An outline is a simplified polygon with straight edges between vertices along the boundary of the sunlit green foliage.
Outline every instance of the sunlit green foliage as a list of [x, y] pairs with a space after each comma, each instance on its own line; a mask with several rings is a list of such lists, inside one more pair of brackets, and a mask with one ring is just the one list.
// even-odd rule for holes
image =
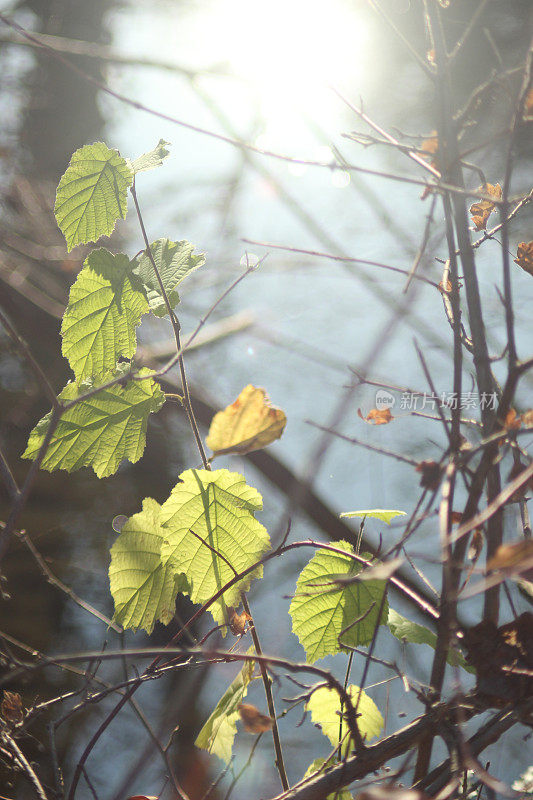
[[156, 619], [167, 625], [175, 614], [175, 601], [180, 579], [179, 570], [171, 556], [164, 561], [161, 557], [161, 547], [165, 534], [160, 521], [161, 507], [154, 499], [146, 498], [143, 503], [143, 510], [128, 519], [111, 549], [111, 561], [109, 570], [110, 588], [115, 601], [115, 620], [127, 628], [136, 629], [140, 627], [151, 633]]
[[[242, 475], [221, 470], [188, 470], [181, 474], [179, 482], [162, 508], [161, 520], [166, 532], [162, 553], [163, 558], [174, 557], [187, 581], [186, 592], [194, 603], [205, 603], [238, 573], [252, 566], [271, 547], [267, 530], [254, 518], [254, 513], [262, 508], [262, 496], [246, 483]], [[224, 593], [222, 597], [210, 606], [210, 611], [218, 624], [226, 621], [226, 606], [239, 606], [240, 592], [249, 589], [252, 579], [263, 576], [260, 566]]]
[[62, 354], [67, 358], [78, 381], [87, 378], [99, 378], [108, 371], [115, 369], [119, 357], [132, 358], [137, 347], [136, 328], [143, 314], [148, 311], [148, 302], [141, 281], [132, 271], [132, 264], [125, 254], [114, 255], [104, 248], [98, 248], [90, 253], [70, 292], [69, 301], [64, 315], [61, 330], [63, 339]]
[[[180, 302], [179, 295], [176, 288], [183, 280], [189, 274], [205, 263], [205, 258], [203, 254], [193, 254], [194, 246], [185, 241], [175, 242], [165, 239], [159, 239], [151, 244], [150, 249], [160, 276], [171, 307], [172, 308]], [[167, 312], [165, 301], [158, 281], [155, 275], [152, 262], [147, 253], [143, 252], [136, 260], [134, 271], [140, 278], [145, 287], [151, 311], [157, 316], [163, 317]]]
[[127, 191], [133, 181], [133, 172], [131, 167], [117, 151], [109, 149], [104, 143], [99, 142], [82, 147], [75, 152], [58, 186], [54, 211], [58, 225], [63, 233], [70, 251], [78, 244], [97, 241], [101, 236], [110, 236], [118, 219], [126, 217], [127, 207]]
[[308, 661], [313, 662], [328, 655], [346, 651], [346, 646], [366, 645], [371, 641], [375, 626], [387, 619], [388, 605], [384, 599], [381, 618], [380, 610], [386, 585], [382, 580], [357, 581], [340, 586], [335, 583], [335, 576], [349, 577], [355, 576], [363, 569], [362, 565], [352, 558], [353, 548], [348, 542], [335, 542], [337, 553], [320, 548], [301, 573], [297, 581], [296, 592], [290, 607], [294, 632], [305, 649]]
[[[342, 706], [339, 694], [335, 689], [324, 686], [314, 691], [307, 704], [307, 708], [311, 713], [312, 721], [319, 725], [333, 746], [337, 746], [339, 742], [339, 736], [341, 716]], [[353, 706], [357, 708], [357, 725], [362, 738], [367, 741], [379, 735], [384, 725], [382, 716], [373, 700], [363, 691], [355, 685], [347, 686], [347, 692], [351, 699]], [[346, 721], [342, 724], [343, 738], [342, 753], [347, 752], [353, 744]]]
[[[140, 381], [128, 381], [124, 387], [121, 382], [100, 390], [87, 399], [82, 400], [64, 412], [54, 432], [41, 465], [45, 470], [63, 469], [70, 472], [85, 466], [91, 466], [98, 477], [106, 477], [116, 472], [122, 460], [127, 459], [133, 463], [139, 460], [144, 451], [148, 418], [150, 414], [158, 411], [164, 402], [164, 395], [159, 386], [151, 378]], [[123, 364], [116, 373], [110, 373], [97, 382], [85, 381], [80, 384], [68, 383], [59, 396], [60, 401], [67, 403], [122, 374], [127, 379], [127, 367]], [[44, 441], [51, 417], [51, 411], [37, 423], [31, 433], [23, 458], [34, 459]], [[150, 374], [150, 370], [141, 370], [139, 375]]]
[[247, 694], [248, 686], [252, 679], [255, 662], [247, 661], [219, 701], [208, 719], [202, 728], [195, 742], [196, 746], [216, 755], [227, 765], [231, 759], [234, 739], [237, 732], [236, 724], [239, 719], [238, 707]]

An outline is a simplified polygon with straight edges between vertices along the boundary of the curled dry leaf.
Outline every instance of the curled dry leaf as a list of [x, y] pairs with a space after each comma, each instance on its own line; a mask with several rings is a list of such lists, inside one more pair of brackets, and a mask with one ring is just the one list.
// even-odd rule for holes
[[363, 414], [360, 407], [357, 412], [359, 417], [370, 424], [379, 425], [388, 424], [394, 418], [393, 416], [388, 408], [382, 409], [376, 409], [378, 408], [371, 409], [366, 417]]
[[521, 428], [521, 417], [517, 415], [516, 409], [511, 408], [507, 414], [505, 419], [504, 426], [507, 430], [515, 430]]
[[245, 729], [248, 733], [258, 734], [268, 731], [272, 726], [273, 722], [270, 716], [262, 714], [254, 705], [250, 704], [240, 703], [238, 707], [239, 713]]
[[[470, 212], [476, 231], [485, 230], [488, 219], [495, 207], [495, 203], [488, 200], [482, 200], [470, 206]], [[497, 199], [501, 199], [502, 195], [502, 187], [498, 184], [493, 185], [487, 182], [477, 190]]]
[[228, 454], [245, 454], [265, 447], [281, 436], [286, 424], [286, 414], [280, 409], [272, 406], [264, 389], [248, 385], [241, 392], [238, 398], [224, 410], [217, 413], [212, 420], [206, 443], [215, 455]]
[[487, 563], [487, 571], [497, 570], [510, 577], [517, 576], [529, 581], [533, 580], [533, 539], [522, 539], [515, 542], [504, 544], [499, 547], [494, 555]]
[[230, 607], [228, 609], [228, 622], [231, 632], [236, 636], [241, 636], [245, 634], [247, 623], [252, 621], [252, 617], [245, 611], [238, 615], [236, 608]]
[[523, 242], [518, 245], [517, 254], [515, 261], [520, 267], [533, 276], [533, 241], [529, 242]]
[[5, 721], [12, 723], [17, 723], [22, 721], [23, 717], [23, 711], [22, 700], [20, 694], [6, 690], [3, 691], [3, 698], [0, 707], [1, 714]]
[[[514, 408], [510, 408], [502, 424], [504, 429], [508, 432], [520, 429], [522, 422], [521, 417], [519, 416]], [[498, 442], [499, 447], [502, 447], [505, 441], [504, 439], [500, 439], [499, 444]]]
[[427, 156], [434, 156], [437, 154], [439, 147], [437, 132], [433, 131], [431, 135], [426, 139], [422, 141], [420, 148], [421, 154], [426, 157]]
[[437, 490], [440, 484], [442, 473], [442, 466], [433, 460], [424, 460], [419, 463], [416, 468], [417, 472], [421, 473], [420, 485], [425, 488], [435, 491]]

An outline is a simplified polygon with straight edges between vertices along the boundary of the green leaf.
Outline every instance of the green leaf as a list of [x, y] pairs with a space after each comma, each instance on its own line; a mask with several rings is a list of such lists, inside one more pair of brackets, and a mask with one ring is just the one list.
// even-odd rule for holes
[[[327, 736], [333, 746], [337, 746], [339, 742], [341, 703], [340, 697], [337, 690], [324, 686], [314, 691], [305, 707], [311, 712], [312, 721], [321, 727], [323, 734]], [[358, 714], [357, 723], [362, 738], [367, 741], [379, 735], [383, 728], [384, 723], [382, 715], [374, 702], [364, 691], [360, 690], [358, 686], [352, 685], [347, 687], [347, 691]], [[349, 748], [351, 737], [347, 736], [341, 749], [344, 754]], [[343, 721], [343, 738], [348, 730], [347, 722]]]
[[397, 516], [406, 515], [406, 512], [398, 510], [374, 509], [372, 510], [363, 510], [341, 513], [340, 516], [342, 518], [365, 517], [378, 519], [390, 525], [392, 519]]
[[134, 515], [127, 520], [111, 549], [111, 561], [109, 569], [110, 587], [115, 604], [115, 620], [126, 628], [143, 628], [150, 634], [157, 619], [164, 624], [168, 624], [174, 616], [176, 594], [179, 588], [180, 577], [172, 558], [161, 560], [161, 546], [165, 535], [160, 520], [161, 507], [154, 499], [146, 498], [143, 502], [142, 511]]
[[[164, 403], [164, 395], [158, 384], [150, 379], [140, 381], [130, 381], [123, 387], [117, 384], [81, 401], [64, 413], [52, 437], [41, 466], [47, 470], [63, 469], [69, 472], [90, 465], [99, 478], [114, 474], [124, 458], [134, 463], [140, 459], [145, 448], [147, 424], [150, 413], [157, 412]], [[128, 370], [127, 365], [122, 365], [116, 373], [109, 374], [95, 385], [90, 381], [84, 381], [80, 386], [70, 381], [59, 395], [60, 401], [68, 402]], [[23, 458], [35, 459], [46, 435], [51, 416], [50, 411], [38, 423], [31, 433]], [[137, 375], [150, 374], [150, 370], [142, 369]]]
[[[174, 242], [164, 238], [156, 241], [150, 245], [153, 257], [172, 308], [180, 302], [179, 295], [176, 288], [187, 275], [201, 266], [206, 262], [203, 254], [193, 254], [194, 246], [186, 241]], [[150, 259], [144, 251], [137, 259], [134, 270], [144, 284], [151, 310], [156, 316], [163, 317], [167, 312], [165, 302]]]
[[[271, 547], [267, 530], [254, 518], [254, 511], [262, 509], [262, 497], [256, 490], [247, 485], [243, 476], [223, 469], [211, 471], [194, 469], [185, 471], [162, 508], [161, 520], [166, 530], [166, 540], [162, 547], [162, 558], [173, 557], [187, 580], [186, 592], [194, 603], [204, 604], [224, 585], [238, 573], [253, 565]], [[240, 602], [240, 592], [248, 590], [253, 579], [263, 576], [261, 565], [220, 597], [209, 609], [217, 623], [224, 623], [226, 619], [225, 610], [227, 606], [237, 607]]]
[[[387, 624], [392, 634], [398, 639], [402, 641], [417, 644], [426, 644], [435, 649], [437, 640], [437, 635], [427, 628], [404, 617], [390, 607], [388, 615], [388, 620]], [[447, 662], [452, 666], [457, 665], [472, 673], [476, 671], [467, 663], [462, 655], [455, 650], [448, 650]]]
[[114, 255], [103, 247], [91, 252], [70, 291], [69, 302], [64, 315], [61, 330], [63, 339], [62, 348], [63, 355], [68, 359], [78, 381], [90, 377], [97, 378], [114, 369], [120, 356], [130, 359], [136, 350], [136, 328], [143, 314], [150, 309], [140, 280], [132, 271], [132, 264], [125, 254]]
[[[370, 643], [376, 624], [386, 624], [388, 605], [385, 599], [382, 616], [377, 622], [386, 582], [382, 580], [357, 581], [338, 587], [332, 581], [339, 576], [356, 576], [364, 567], [352, 558], [353, 549], [349, 543], [341, 541], [334, 543], [338, 549], [345, 551], [346, 555], [319, 549], [300, 574], [289, 612], [293, 621], [293, 630], [306, 652], [307, 660], [311, 663], [325, 656], [347, 651], [339, 642], [340, 633], [348, 628], [342, 635], [342, 644], [353, 647]], [[364, 553], [363, 558], [372, 558]], [[360, 618], [359, 622], [352, 624]]]
[[216, 755], [227, 765], [231, 760], [233, 743], [237, 731], [236, 724], [239, 719], [238, 707], [247, 694], [248, 686], [252, 679], [255, 661], [247, 661], [221, 698], [207, 721], [202, 728], [195, 742], [196, 746]]
[[96, 241], [102, 236], [111, 234], [118, 218], [125, 218], [127, 211], [127, 191], [133, 180], [133, 172], [131, 167], [117, 150], [110, 150], [102, 141], [78, 149], [73, 155], [67, 168], [58, 185], [54, 210], [57, 223], [65, 237], [69, 251], [78, 244]]
[[169, 151], [165, 148], [171, 144], [161, 138], [154, 149], [140, 156], [132, 162], [131, 166], [135, 174], [161, 166], [164, 160], [169, 156]]
[[[304, 778], [312, 776], [317, 776], [326, 772], [330, 768], [336, 765], [336, 762], [328, 761], [327, 766], [323, 768], [327, 761], [323, 758], [316, 758], [306, 771]], [[352, 794], [346, 789], [341, 789], [328, 794], [325, 800], [353, 800]]]

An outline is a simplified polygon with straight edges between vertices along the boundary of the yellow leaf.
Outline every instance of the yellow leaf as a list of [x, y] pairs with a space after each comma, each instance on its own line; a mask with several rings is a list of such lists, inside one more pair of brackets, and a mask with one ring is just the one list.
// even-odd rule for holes
[[244, 454], [263, 448], [281, 436], [286, 424], [286, 415], [281, 409], [272, 406], [264, 389], [248, 385], [241, 392], [238, 398], [224, 410], [217, 413], [212, 420], [206, 443], [215, 455], [228, 454]]

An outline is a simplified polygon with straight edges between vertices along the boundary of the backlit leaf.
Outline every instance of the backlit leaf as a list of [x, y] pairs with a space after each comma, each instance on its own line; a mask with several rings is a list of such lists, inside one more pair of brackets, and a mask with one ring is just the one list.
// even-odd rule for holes
[[[388, 605], [385, 599], [382, 615], [378, 622], [380, 607], [386, 585], [382, 579], [351, 583], [340, 587], [333, 582], [340, 576], [355, 576], [365, 567], [349, 556], [354, 553], [351, 545], [343, 541], [335, 543], [336, 547], [345, 553], [335, 553], [320, 548], [300, 574], [289, 612], [293, 621], [293, 631], [306, 651], [307, 660], [311, 663], [325, 656], [347, 651], [345, 646], [366, 645], [371, 641], [375, 626], [387, 619]], [[338, 640], [342, 637], [342, 646]]]
[[161, 166], [164, 160], [169, 156], [169, 151], [165, 148], [171, 144], [161, 138], [153, 150], [143, 154], [133, 161], [131, 165], [135, 174]]
[[[435, 649], [437, 640], [437, 635], [427, 628], [404, 617], [390, 607], [388, 614], [388, 620], [387, 624], [392, 634], [398, 639], [402, 641], [417, 644], [426, 644]], [[463, 656], [455, 650], [448, 650], [447, 662], [452, 665], [458, 665], [472, 673], [472, 668], [468, 666]]]
[[[311, 713], [313, 723], [318, 724], [333, 746], [338, 745], [339, 739], [341, 704], [340, 695], [336, 690], [323, 685], [312, 693], [306, 707]], [[346, 688], [353, 705], [357, 707], [357, 725], [362, 737], [366, 741], [378, 736], [382, 730], [384, 723], [382, 715], [373, 700], [357, 686], [351, 685]], [[350, 740], [348, 735], [341, 749], [344, 754], [349, 750]], [[343, 721], [343, 737], [349, 730], [346, 721]]]
[[[150, 244], [150, 249], [169, 300], [171, 308], [178, 304], [180, 300], [176, 287], [183, 281], [185, 277], [205, 263], [205, 256], [201, 254], [193, 254], [194, 246], [186, 241], [174, 242], [168, 239], [160, 239]], [[166, 305], [151, 261], [145, 250], [136, 260], [134, 270], [144, 285], [151, 311], [157, 316], [162, 317], [167, 313]]]
[[24, 715], [24, 710], [21, 697], [19, 693], [3, 689], [3, 698], [0, 704], [0, 714], [6, 722], [16, 724], [22, 722]]
[[202, 728], [195, 742], [196, 746], [216, 755], [227, 765], [231, 760], [233, 743], [237, 731], [236, 724], [240, 717], [238, 708], [247, 693], [248, 686], [252, 679], [254, 667], [254, 661], [246, 661], [236, 677], [217, 704], [209, 718]]
[[[147, 423], [150, 413], [158, 412], [164, 402], [164, 395], [157, 383], [148, 379], [141, 381], [130, 381], [123, 387], [119, 384], [102, 390], [89, 398], [80, 402], [64, 413], [52, 437], [41, 466], [48, 471], [63, 469], [70, 472], [85, 466], [91, 466], [99, 478], [115, 473], [123, 459], [127, 459], [133, 463], [139, 460], [145, 448]], [[31, 433], [23, 457], [30, 459], [35, 458], [45, 438], [51, 415], [51, 411], [41, 419]], [[73, 382], [67, 384], [59, 396], [60, 401], [68, 402], [96, 387], [91, 381], [84, 381], [80, 386]], [[126, 373], [125, 364], [115, 374]], [[139, 375], [148, 374], [150, 370], [140, 370]], [[107, 382], [104, 377], [96, 386]], [[116, 375], [110, 374], [105, 377], [111, 379]]]
[[[256, 490], [247, 485], [242, 475], [224, 470], [191, 469], [182, 473], [168, 500], [163, 504], [161, 519], [166, 531], [166, 540], [162, 548], [162, 558], [173, 557], [187, 580], [185, 591], [195, 603], [204, 603], [229, 581], [238, 573], [253, 565], [271, 547], [267, 530], [254, 518], [254, 512], [262, 508], [262, 498]], [[260, 566], [227, 591], [209, 609], [217, 623], [224, 624], [228, 617], [228, 607], [239, 606], [241, 591], [247, 591], [253, 579], [262, 576], [262, 566]]]
[[238, 398], [224, 410], [217, 413], [212, 420], [206, 443], [215, 455], [232, 453], [245, 454], [264, 447], [280, 437], [283, 432], [286, 422], [286, 416], [282, 410], [271, 405], [264, 389], [248, 385], [241, 392]]
[[148, 311], [148, 303], [140, 280], [132, 272], [132, 264], [125, 254], [114, 255], [103, 247], [91, 252], [70, 291], [69, 302], [64, 315], [61, 330], [63, 339], [62, 348], [63, 355], [67, 358], [78, 380], [91, 377], [98, 378], [115, 367], [120, 356], [130, 359], [136, 351], [136, 328], [143, 314]]
[[407, 513], [399, 510], [374, 509], [372, 510], [363, 510], [348, 512], [344, 512], [340, 514], [340, 518], [366, 517], [380, 520], [390, 525], [392, 519], [397, 516], [407, 515], [405, 514]]
[[58, 185], [54, 211], [58, 225], [65, 237], [69, 252], [77, 244], [97, 241], [102, 236], [107, 236], [111, 234], [118, 219], [127, 216], [127, 191], [133, 180], [133, 172], [130, 166], [117, 150], [110, 150], [102, 141], [80, 148], [73, 154], [69, 164]]
[[143, 628], [150, 634], [157, 619], [164, 624], [168, 624], [174, 615], [175, 598], [179, 587], [179, 573], [172, 559], [161, 560], [161, 546], [165, 535], [160, 522], [160, 505], [149, 497], [143, 501], [142, 511], [129, 518], [123, 526], [120, 534], [111, 548], [111, 561], [109, 569], [110, 587], [115, 604], [115, 620], [126, 628]]

